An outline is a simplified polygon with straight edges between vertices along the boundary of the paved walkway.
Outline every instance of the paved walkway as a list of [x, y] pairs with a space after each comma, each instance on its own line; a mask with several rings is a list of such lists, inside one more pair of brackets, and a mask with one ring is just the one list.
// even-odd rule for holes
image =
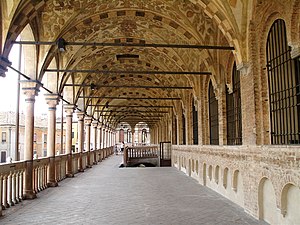
[[47, 189], [38, 194], [38, 199], [32, 200], [24, 201], [16, 206], [4, 211], [4, 215], [0, 220], [0, 224], [6, 225], [29, 224], [52, 224], [74, 224], [79, 225], [84, 224], [107, 225], [111, 224], [116, 225], [156, 225], [160, 224], [169, 225], [193, 225], [206, 224], [210, 225], [221, 224], [227, 225], [238, 224], [246, 224], [250, 225], [259, 224], [264, 224], [257, 221], [243, 212], [244, 211], [226, 199], [207, 188], [200, 185], [194, 180], [173, 168], [117, 168], [121, 161], [121, 156], [113, 156], [83, 173], [78, 174], [73, 178], [66, 179], [59, 183], [59, 187]]

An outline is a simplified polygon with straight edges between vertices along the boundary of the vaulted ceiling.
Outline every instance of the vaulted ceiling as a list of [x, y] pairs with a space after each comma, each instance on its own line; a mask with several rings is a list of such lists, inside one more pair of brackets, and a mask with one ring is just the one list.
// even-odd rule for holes
[[[216, 71], [223, 58], [227, 58], [234, 54], [239, 54], [239, 47], [237, 39], [241, 31], [241, 25], [237, 23], [233, 13], [234, 8], [243, 8], [241, 1], [150, 0], [57, 0], [29, 1], [14, 1], [15, 5], [10, 5], [10, 24], [6, 27], [9, 31], [5, 49], [9, 49], [9, 44], [21, 33], [22, 41], [49, 42], [56, 43], [58, 39], [63, 38], [66, 42], [66, 50], [62, 52], [54, 45], [35, 45], [32, 49], [32, 54], [36, 54], [35, 78], [41, 81], [52, 91], [61, 95], [70, 102], [77, 105], [83, 110], [98, 119], [105, 120], [109, 118], [111, 123], [116, 124], [121, 121], [131, 123], [150, 120], [155, 121], [170, 115], [189, 98], [198, 96], [202, 88], [201, 84], [208, 80], [211, 75], [215, 81], [220, 78]], [[160, 47], [145, 47], [145, 44], [233, 46], [236, 51], [192, 48], [181, 48], [168, 46]], [[152, 71], [201, 72], [209, 72], [213, 75], [161, 74]], [[151, 71], [148, 73], [130, 73], [121, 71]], [[62, 70], [49, 73], [46, 69]], [[28, 35], [26, 29], [32, 30], [32, 35]], [[113, 73], [103, 73], [103, 71], [120, 71]], [[165, 108], [167, 105], [175, 108]], [[141, 46], [132, 46], [137, 44]], [[245, 9], [240, 12], [244, 13]]]

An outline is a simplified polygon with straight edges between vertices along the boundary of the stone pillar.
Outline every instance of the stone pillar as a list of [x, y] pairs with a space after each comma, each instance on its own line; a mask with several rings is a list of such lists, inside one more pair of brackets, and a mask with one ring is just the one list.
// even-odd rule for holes
[[22, 89], [23, 92], [25, 96], [26, 107], [25, 112], [25, 135], [24, 140], [25, 138], [24, 145], [24, 160], [26, 164], [25, 176], [24, 187], [24, 191], [23, 191], [25, 200], [26, 199], [32, 199], [36, 198], [36, 193], [34, 193], [33, 188], [33, 151], [34, 129], [34, 110], [35, 96], [37, 96], [37, 94], [41, 85], [38, 81], [29, 81], [25, 80], [27, 81], [21, 81]]
[[135, 140], [135, 131], [133, 129], [132, 134], [132, 146], [134, 146]]
[[82, 155], [83, 157], [84, 141], [84, 113], [82, 112], [77, 112], [78, 124], [78, 151], [80, 155], [79, 160], [79, 166], [78, 171], [80, 172], [84, 172], [83, 165], [83, 160]]
[[106, 130], [104, 126], [102, 129], [102, 147], [105, 148], [106, 146]]
[[67, 177], [74, 177], [73, 171], [72, 156], [72, 124], [74, 108], [74, 105], [64, 105], [64, 107], [66, 114], [66, 153], [68, 158], [67, 161], [67, 169], [66, 173]]
[[97, 129], [98, 130], [97, 133], [97, 140], [98, 138], [97, 143], [97, 149], [101, 149], [102, 147], [102, 128], [100, 124], [98, 124]]
[[48, 157], [50, 161], [49, 162], [47, 179], [47, 183], [48, 187], [54, 187], [58, 186], [57, 179], [56, 181], [55, 164], [55, 149], [56, 129], [56, 107], [59, 101], [59, 96], [56, 94], [45, 94], [46, 103], [48, 104], [48, 120], [47, 141], [47, 157]]
[[245, 145], [255, 145], [257, 141], [256, 132], [256, 119], [257, 117], [255, 109], [257, 108], [255, 99], [255, 84], [253, 72], [249, 66], [249, 64], [243, 62], [239, 64], [238, 63], [237, 68], [240, 72], [240, 80], [241, 102], [242, 124], [242, 144]]
[[97, 164], [97, 159], [96, 152], [98, 143], [97, 142], [98, 134], [97, 136], [97, 132], [98, 122], [97, 121], [93, 121], [92, 123], [93, 131], [92, 140], [94, 151], [93, 164]]
[[90, 145], [91, 141], [91, 129], [92, 117], [85, 117], [85, 121], [84, 119], [85, 125], [85, 130], [86, 134], [85, 139], [86, 146], [86, 150], [88, 153], [87, 158], [88, 156], [87, 161], [87, 167], [90, 168], [92, 167], [92, 164], [90, 159], [91, 157]]

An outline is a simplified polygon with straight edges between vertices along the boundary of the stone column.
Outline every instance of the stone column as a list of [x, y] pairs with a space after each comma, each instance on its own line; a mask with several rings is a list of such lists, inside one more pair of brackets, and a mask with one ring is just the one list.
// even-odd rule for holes
[[85, 117], [84, 121], [85, 123], [85, 130], [86, 134], [85, 139], [86, 146], [86, 150], [88, 153], [87, 158], [88, 156], [87, 161], [87, 167], [90, 168], [92, 167], [92, 164], [90, 159], [91, 155], [90, 147], [91, 139], [91, 129], [92, 117]]
[[47, 183], [48, 187], [54, 187], [58, 186], [57, 179], [56, 181], [55, 164], [55, 149], [56, 129], [56, 107], [59, 101], [59, 96], [56, 94], [45, 94], [46, 103], [48, 104], [48, 120], [47, 141], [47, 157], [48, 157], [50, 161], [49, 162], [47, 178]]
[[102, 129], [102, 147], [105, 148], [106, 146], [106, 130], [104, 126]]
[[22, 90], [25, 96], [26, 107], [25, 112], [25, 120], [24, 155], [24, 160], [26, 164], [25, 176], [24, 187], [24, 191], [23, 191], [25, 199], [32, 199], [36, 198], [36, 194], [33, 190], [33, 150], [34, 128], [34, 109], [35, 97], [37, 94], [41, 85], [38, 81], [29, 81], [21, 81]]
[[68, 158], [67, 161], [67, 167], [66, 176], [69, 177], [74, 177], [73, 171], [72, 156], [72, 124], [74, 108], [74, 105], [64, 105], [64, 107], [66, 114], [66, 153]]
[[83, 160], [82, 158], [84, 146], [84, 113], [82, 112], [77, 112], [78, 124], [78, 151], [80, 155], [79, 160], [79, 166], [78, 171], [80, 172], [84, 172], [83, 165]]
[[92, 139], [94, 151], [93, 164], [97, 164], [97, 158], [96, 154], [97, 146], [98, 142], [97, 144], [97, 137], [98, 137], [97, 133], [97, 129], [98, 123], [97, 121], [93, 121], [92, 123], [93, 131]]
[[97, 131], [98, 129], [97, 134], [97, 140], [98, 138], [97, 143], [97, 149], [101, 149], [102, 147], [102, 128], [100, 124], [98, 122]]

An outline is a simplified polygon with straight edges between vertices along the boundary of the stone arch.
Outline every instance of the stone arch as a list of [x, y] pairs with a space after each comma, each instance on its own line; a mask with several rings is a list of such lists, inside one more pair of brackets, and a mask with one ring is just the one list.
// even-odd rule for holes
[[263, 220], [271, 224], [276, 224], [278, 221], [277, 217], [276, 196], [274, 188], [272, 183], [267, 177], [263, 177], [260, 181], [259, 183], [258, 192], [258, 203], [259, 215], [259, 219]]
[[297, 224], [300, 220], [299, 207], [300, 209], [300, 200], [299, 202], [300, 196], [300, 188], [291, 183], [287, 183], [282, 190], [281, 195], [281, 214], [283, 215], [285, 224]]
[[229, 169], [226, 167], [223, 172], [223, 186], [226, 190], [227, 189], [228, 181], [228, 173]]
[[196, 160], [196, 164], [195, 169], [197, 174], [199, 174], [199, 164], [198, 160]]

